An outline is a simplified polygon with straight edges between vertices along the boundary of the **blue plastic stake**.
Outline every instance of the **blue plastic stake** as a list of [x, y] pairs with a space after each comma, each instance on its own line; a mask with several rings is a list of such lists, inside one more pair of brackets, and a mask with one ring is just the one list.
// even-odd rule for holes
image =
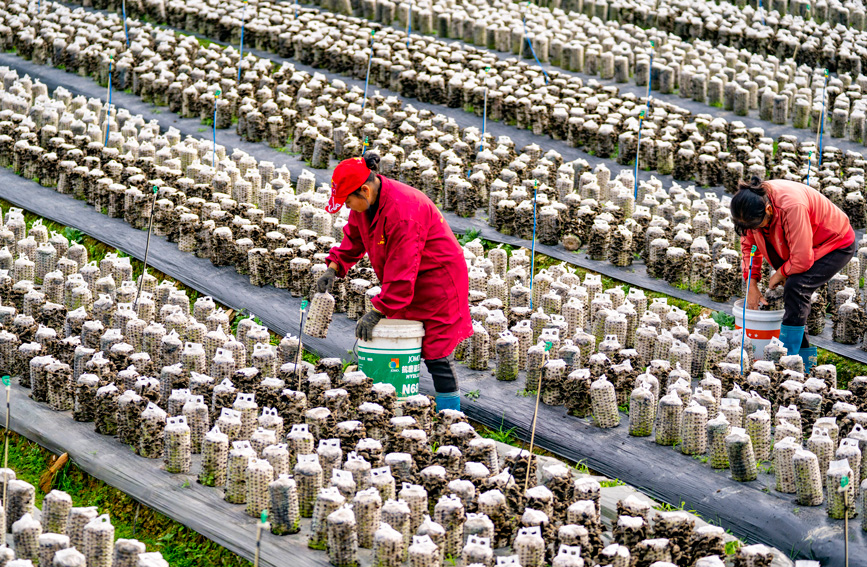
[[754, 255], [757, 249], [756, 245], [753, 245], [750, 252], [750, 259], [747, 284], [747, 294], [745, 295], [742, 313], [742, 339], [740, 357], [740, 372], [743, 376], [743, 355], [745, 343], [745, 338], [746, 324], [745, 313], [747, 304], [747, 300], [751, 278], [751, 271]]
[[[549, 77], [547, 73], [536, 55], [531, 41], [527, 33], [526, 22], [526, 10], [523, 15], [523, 23], [524, 37], [536, 62], [539, 66], [544, 76], [546, 86], [549, 82]], [[527, 4], [528, 8], [531, 3], [528, 0]]]
[[761, 16], [762, 20], [762, 26], [766, 25], [765, 20], [763, 8], [762, 0], [758, 0], [758, 4], [759, 12]]
[[823, 89], [822, 105], [820, 117], [820, 123], [817, 134], [817, 144], [816, 144], [818, 153], [817, 160], [817, 167], [821, 167], [822, 159], [822, 152], [825, 117], [826, 92], [829, 79], [829, 70], [825, 68], [824, 75], [825, 79]]
[[369, 141], [368, 136], [365, 136], [363, 143], [362, 157], [366, 152], [366, 151], [369, 146]]
[[483, 118], [483, 126], [481, 140], [479, 149], [480, 153], [484, 147], [486, 127], [487, 100], [488, 94], [487, 79], [487, 75], [490, 68], [489, 66], [486, 66], [484, 71], [485, 75], [484, 95]]
[[215, 92], [215, 104], [214, 108], [213, 129], [212, 127], [213, 135], [213, 144], [212, 163], [212, 167], [216, 168], [215, 167], [216, 153], [216, 133], [217, 111], [217, 104], [219, 97], [221, 94], [221, 90], [217, 89]]
[[412, 3], [410, 0], [409, 5], [407, 17], [406, 46], [409, 50], [410, 42], [411, 27], [412, 15]]
[[110, 127], [111, 109], [112, 87], [112, 67], [113, 57], [109, 55], [109, 64], [108, 87], [108, 104], [107, 108], [106, 129], [106, 135], [104, 145], [105, 148], [108, 143], [109, 139]]
[[641, 134], [641, 130], [643, 121], [645, 114], [645, 110], [641, 110], [639, 114], [639, 119], [638, 134], [636, 150], [635, 166], [634, 171], [634, 198], [637, 202], [638, 196], [638, 189], [639, 185], [638, 170], [640, 151]]
[[811, 150], [808, 155], [808, 168], [806, 180], [806, 183], [809, 187], [810, 183], [811, 165], [812, 152]]
[[122, 14], [124, 26], [124, 30], [125, 34], [127, 47], [129, 47], [130, 43], [127, 25], [126, 16], [125, 4], [125, 0], [123, 0], [122, 3]]
[[294, 17], [297, 21], [298, 17], [299, 8], [298, 4], [298, 0], [295, 0], [294, 7]]
[[371, 30], [371, 34], [370, 47], [370, 51], [365, 81], [364, 92], [364, 96], [361, 110], [363, 111], [366, 105], [367, 100], [367, 96], [372, 59], [373, 53], [373, 43], [375, 34], [375, 30]]
[[239, 50], [240, 59], [239, 57], [238, 76], [237, 81], [239, 86], [241, 82], [241, 76], [243, 56], [244, 30], [246, 9], [247, 5], [247, 0], [242, 0], [243, 4], [241, 30]]
[[530, 295], [530, 308], [532, 311], [533, 305], [533, 297], [532, 293], [534, 276], [534, 263], [536, 239], [537, 223], [537, 201], [538, 181], [534, 180], [533, 216], [533, 230], [531, 248], [531, 262], [530, 285], [531, 294]]

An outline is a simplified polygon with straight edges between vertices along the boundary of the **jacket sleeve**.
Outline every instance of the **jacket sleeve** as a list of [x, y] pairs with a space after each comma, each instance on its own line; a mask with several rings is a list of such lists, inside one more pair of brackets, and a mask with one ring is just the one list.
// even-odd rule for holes
[[[751, 230], [747, 230], [740, 240], [742, 252], [742, 267], [743, 279], [747, 281], [750, 262], [750, 252], [753, 245], [755, 245], [755, 240]], [[758, 248], [753, 258], [751, 281], [758, 283], [761, 278], [761, 273], [763, 256]]]
[[807, 207], [803, 205], [797, 205], [786, 211], [785, 215], [782, 219], [783, 227], [789, 248], [789, 258], [780, 268], [781, 273], [787, 277], [793, 274], [801, 273], [810, 269], [814, 263], [813, 232]]
[[411, 220], [401, 220], [389, 233], [386, 254], [380, 293], [371, 299], [373, 306], [387, 317], [392, 317], [399, 312], [409, 306], [413, 298], [424, 245], [426, 232], [418, 222]]
[[360, 233], [359, 226], [353, 217], [355, 215], [351, 215], [348, 223], [344, 226], [343, 231], [344, 236], [339, 246], [331, 250], [326, 261], [326, 264], [333, 262], [338, 265], [337, 272], [338, 277], [345, 277], [347, 273], [366, 253], [366, 249]]

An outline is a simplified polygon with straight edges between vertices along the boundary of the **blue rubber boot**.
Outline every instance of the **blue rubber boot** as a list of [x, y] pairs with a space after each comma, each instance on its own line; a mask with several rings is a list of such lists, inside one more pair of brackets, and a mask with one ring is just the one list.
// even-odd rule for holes
[[461, 410], [460, 397], [460, 391], [444, 393], [437, 393], [435, 400], [437, 412], [448, 409], [459, 411]]
[[781, 325], [780, 334], [780, 340], [786, 348], [788, 355], [799, 354], [805, 330], [805, 326], [795, 326]]
[[798, 353], [803, 360], [805, 369], [805, 375], [809, 375], [812, 367], [816, 365], [817, 361], [817, 347], [813, 346], [809, 346], [800, 349]]

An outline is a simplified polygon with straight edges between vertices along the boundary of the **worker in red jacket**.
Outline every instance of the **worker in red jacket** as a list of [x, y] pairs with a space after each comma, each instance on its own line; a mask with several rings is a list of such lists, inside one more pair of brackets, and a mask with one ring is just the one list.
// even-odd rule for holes
[[468, 272], [463, 252], [453, 233], [435, 204], [417, 189], [377, 174], [380, 156], [368, 152], [364, 157], [344, 160], [337, 166], [332, 177], [332, 192], [326, 210], [333, 215], [345, 203], [351, 211], [341, 244], [332, 249], [327, 259], [328, 268], [316, 283], [319, 291], [330, 290], [336, 277], [344, 277], [349, 269], [367, 253], [381, 286], [381, 292], [371, 299], [374, 308], [357, 321], [356, 337], [371, 341], [373, 329], [384, 317], [419, 321], [424, 324], [425, 334], [422, 345], [422, 359], [433, 378], [438, 409], [460, 409], [460, 398], [452, 355], [457, 344], [473, 334], [468, 301]]
[[755, 177], [748, 182], [742, 181], [730, 207], [737, 233], [741, 236], [741, 246], [743, 258], [743, 278], [747, 279], [752, 245], [758, 247], [752, 264], [751, 281], [747, 294], [747, 309], [756, 309], [762, 304], [767, 304], [758, 287], [761, 276], [762, 259], [766, 258], [775, 271], [768, 283], [768, 290], [784, 284], [784, 315], [779, 336], [789, 354], [798, 354], [803, 358], [807, 372], [815, 363], [817, 354], [816, 347], [810, 347], [805, 331], [805, 326], [810, 310], [812, 293], [827, 282], [848, 264], [856, 251], [855, 234], [845, 213], [822, 194], [808, 186], [794, 181], [776, 180], [763, 182]]

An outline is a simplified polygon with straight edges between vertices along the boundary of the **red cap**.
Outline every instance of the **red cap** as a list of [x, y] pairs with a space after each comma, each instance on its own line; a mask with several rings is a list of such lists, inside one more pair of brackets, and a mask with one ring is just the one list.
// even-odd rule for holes
[[332, 176], [331, 185], [331, 195], [328, 203], [325, 209], [328, 213], [334, 214], [342, 207], [349, 195], [357, 190], [366, 182], [370, 175], [371, 171], [367, 166], [363, 158], [359, 157], [344, 160], [338, 164]]

